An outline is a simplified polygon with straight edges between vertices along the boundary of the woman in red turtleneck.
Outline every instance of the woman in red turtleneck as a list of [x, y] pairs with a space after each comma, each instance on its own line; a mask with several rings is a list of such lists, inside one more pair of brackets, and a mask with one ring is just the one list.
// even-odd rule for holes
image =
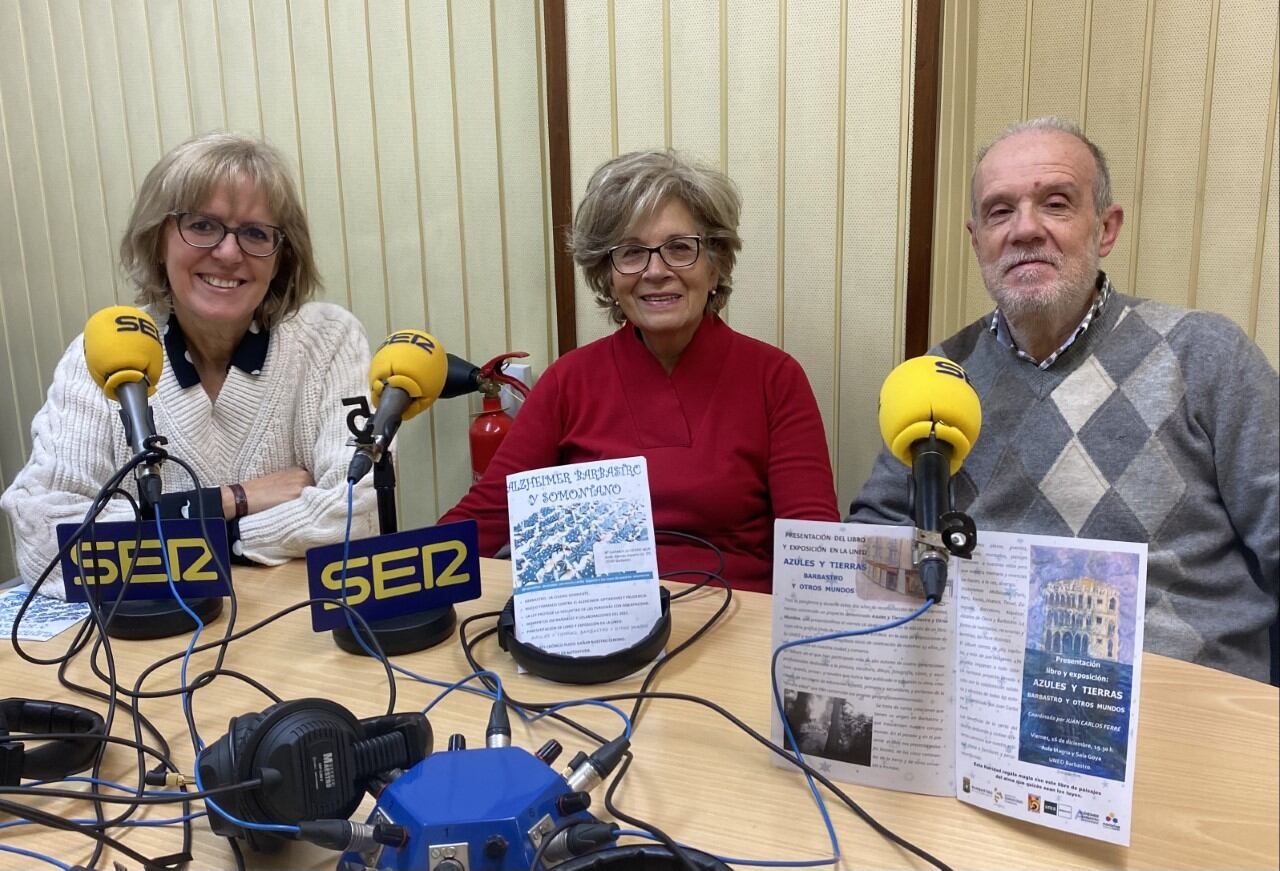
[[[561, 356], [540, 378], [484, 476], [440, 522], [476, 518], [482, 553], [495, 553], [508, 539], [506, 475], [541, 467], [631, 456], [647, 458], [655, 529], [689, 533], [712, 541], [725, 554], [725, 578], [738, 590], [771, 591], [773, 519], [839, 520], [822, 419], [806, 376], [797, 362], [783, 351], [734, 331], [716, 314], [727, 304], [739, 240], [737, 229], [740, 201], [733, 183], [719, 172], [691, 165], [670, 152], [636, 152], [609, 161], [595, 173], [577, 213], [572, 240], [574, 254], [596, 296], [620, 328], [611, 335]], [[658, 535], [658, 563], [663, 574], [683, 569], [715, 569], [712, 553], [684, 538]]]

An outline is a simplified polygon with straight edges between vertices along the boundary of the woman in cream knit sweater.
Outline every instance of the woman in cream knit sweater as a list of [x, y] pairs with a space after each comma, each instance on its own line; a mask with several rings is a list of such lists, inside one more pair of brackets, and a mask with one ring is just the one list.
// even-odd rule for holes
[[[223, 133], [200, 135], [174, 148], [151, 170], [141, 188], [121, 248], [122, 265], [139, 288], [138, 300], [155, 316], [166, 348], [163, 372], [151, 401], [157, 432], [168, 439], [167, 450], [196, 469], [202, 489], [174, 462], [162, 465], [164, 516], [221, 517], [226, 521], [234, 558], [273, 565], [301, 555], [310, 546], [342, 540], [346, 515], [345, 469], [350, 456], [342, 397], [364, 394], [369, 361], [368, 337], [352, 314], [332, 304], [308, 301], [319, 285], [306, 220], [294, 185], [280, 155], [260, 141]], [[0, 500], [15, 526], [20, 573], [30, 585], [57, 552], [56, 525], [80, 521], [99, 488], [131, 455], [115, 405], [107, 400], [86, 368], [82, 335], [72, 342], [57, 367], [45, 404], [32, 421], [32, 456]], [[357, 488], [353, 536], [370, 535], [376, 521], [368, 482]], [[104, 520], [129, 519], [133, 510], [118, 498], [99, 517]], [[61, 596], [57, 570], [40, 592]]]

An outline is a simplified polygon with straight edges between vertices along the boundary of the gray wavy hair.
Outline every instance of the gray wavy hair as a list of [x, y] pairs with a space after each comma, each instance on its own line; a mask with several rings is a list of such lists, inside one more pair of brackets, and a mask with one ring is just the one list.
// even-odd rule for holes
[[577, 210], [568, 241], [569, 250], [581, 268], [598, 304], [609, 311], [612, 322], [621, 324], [626, 318], [612, 302], [610, 249], [621, 243], [635, 226], [656, 214], [670, 199], [680, 201], [694, 217], [711, 265], [717, 270], [718, 282], [707, 302], [706, 312], [721, 312], [732, 292], [732, 273], [742, 241], [737, 231], [742, 203], [737, 187], [724, 173], [692, 163], [670, 149], [625, 153], [603, 164], [593, 174]]

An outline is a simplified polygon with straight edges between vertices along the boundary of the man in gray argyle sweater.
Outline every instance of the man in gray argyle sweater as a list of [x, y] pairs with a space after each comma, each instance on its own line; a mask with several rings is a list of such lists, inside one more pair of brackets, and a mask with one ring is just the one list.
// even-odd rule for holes
[[[1112, 203], [1105, 157], [1076, 125], [1045, 117], [1014, 125], [979, 153], [972, 181], [969, 232], [985, 283], [998, 308], [933, 350], [964, 366], [983, 402], [983, 431], [954, 484], [957, 506], [987, 530], [1149, 542], [1145, 649], [1266, 681], [1273, 657], [1267, 630], [1276, 620], [1280, 567], [1280, 379], [1255, 343], [1225, 317], [1121, 295], [1098, 267], [1114, 244], [1123, 222], [1123, 209]], [[885, 451], [851, 509], [852, 521], [909, 524], [906, 469]]]

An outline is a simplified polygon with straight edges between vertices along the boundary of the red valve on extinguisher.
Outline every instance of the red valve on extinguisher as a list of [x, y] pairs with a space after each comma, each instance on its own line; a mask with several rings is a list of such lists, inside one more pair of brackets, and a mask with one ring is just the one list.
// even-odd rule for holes
[[480, 368], [479, 387], [483, 397], [482, 410], [469, 427], [469, 443], [473, 481], [479, 481], [511, 428], [514, 419], [503, 409], [500, 393], [501, 386], [505, 384], [526, 397], [529, 391], [524, 383], [505, 374], [503, 370], [509, 359], [529, 356], [524, 352], [512, 352], [496, 357]]

